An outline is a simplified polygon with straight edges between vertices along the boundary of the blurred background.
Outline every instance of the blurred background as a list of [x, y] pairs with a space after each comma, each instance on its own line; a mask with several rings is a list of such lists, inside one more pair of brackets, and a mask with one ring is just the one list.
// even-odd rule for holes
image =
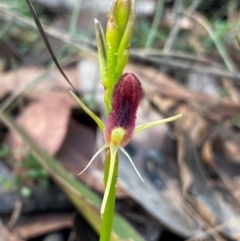
[[[130, 61], [124, 71], [136, 73], [142, 84], [145, 93], [138, 111], [137, 125], [183, 113], [184, 117], [175, 122], [147, 130], [135, 135], [126, 149], [146, 182], [141, 182], [126, 158], [120, 155], [120, 164], [117, 191], [115, 230], [121, 240], [127, 239], [129, 232], [133, 232], [133, 240], [159, 241], [198, 240], [240, 240], [240, 107], [240, 9], [240, 3], [235, 0], [136, 0], [136, 18], [131, 45]], [[76, 176], [87, 164], [97, 149], [103, 145], [103, 138], [95, 123], [88, 117], [68, 93], [68, 85], [53, 63], [37, 29], [25, 1], [18, 0], [0, 1], [0, 241], [97, 241], [100, 222], [98, 206], [103, 195], [103, 163], [104, 155], [100, 155], [82, 176]], [[112, 0], [32, 0], [33, 5], [59, 62], [73, 85], [83, 96], [85, 104], [105, 121], [103, 90], [99, 73], [94, 28], [94, 18], [98, 19], [105, 28]]]

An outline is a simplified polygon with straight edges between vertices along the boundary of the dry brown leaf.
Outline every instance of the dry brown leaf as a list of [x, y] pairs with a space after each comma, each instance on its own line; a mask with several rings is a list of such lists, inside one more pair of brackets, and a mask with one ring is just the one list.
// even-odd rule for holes
[[[198, 94], [188, 90], [166, 75], [158, 72], [153, 68], [140, 68], [138, 65], [134, 70], [142, 81], [146, 96], [150, 99], [165, 116], [169, 116], [181, 113], [185, 113], [184, 117], [172, 123], [177, 137], [179, 170], [181, 178], [182, 189], [186, 199], [196, 212], [194, 216], [199, 218], [201, 225], [205, 231], [212, 228], [211, 235], [217, 240], [225, 240], [217, 233], [236, 240], [240, 238], [239, 227], [240, 214], [236, 204], [236, 200], [229, 190], [228, 186], [220, 180], [216, 183], [212, 182], [207, 175], [206, 168], [203, 164], [201, 150], [202, 146], [214, 131], [215, 125], [221, 122], [225, 130], [230, 127], [222, 123], [228, 119], [237, 116], [240, 111], [240, 106], [227, 98], [204, 94]], [[208, 153], [212, 151], [208, 148], [207, 158], [212, 158]], [[236, 149], [231, 148], [231, 153], [236, 153]], [[222, 226], [216, 230], [213, 228], [216, 226]], [[230, 220], [236, 220], [232, 223]]]
[[[46, 72], [46, 69], [42, 68], [32, 67], [20, 67], [20, 68], [12, 70], [8, 72], [1, 72], [0, 75], [1, 80], [0, 87], [0, 96], [4, 96], [5, 94], [10, 93], [16, 89], [21, 88], [26, 89], [29, 85], [29, 84], [34, 82], [40, 76]], [[40, 80], [41, 84], [36, 86], [34, 90], [31, 91], [30, 96], [36, 97], [37, 96], [43, 96], [45, 92], [49, 93], [53, 89], [59, 88], [63, 88], [67, 90], [68, 86], [65, 80], [61, 75], [58, 70], [52, 69], [49, 74]], [[73, 68], [64, 69], [64, 71], [74, 86], [78, 86], [78, 80], [77, 71], [75, 67]]]
[[[60, 148], [67, 132], [68, 124], [71, 112], [72, 107], [75, 106], [75, 102], [69, 94], [65, 93], [53, 93], [50, 95], [45, 95], [42, 99], [35, 102], [31, 102], [23, 111], [17, 118], [17, 122], [34, 138], [41, 147], [45, 149], [51, 154], [55, 154]], [[7, 137], [7, 141], [10, 145], [13, 150], [24, 153], [25, 147], [24, 143], [15, 133], [11, 132]]]

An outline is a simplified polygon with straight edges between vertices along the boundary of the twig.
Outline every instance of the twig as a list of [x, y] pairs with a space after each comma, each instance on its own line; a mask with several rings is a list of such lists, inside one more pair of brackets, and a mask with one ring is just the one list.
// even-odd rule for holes
[[[180, 27], [182, 20], [180, 19], [174, 26], [163, 48], [164, 53], [165, 52], [169, 52], [172, 47], [174, 44], [174, 42], [180, 29]], [[188, 8], [185, 13], [191, 16], [199, 4], [200, 4], [201, 0], [194, 0], [190, 6]]]
[[215, 62], [204, 56], [200, 55], [193, 54], [186, 52], [180, 51], [176, 51], [172, 50], [169, 52], [165, 52], [161, 50], [157, 49], [133, 49], [131, 50], [135, 53], [139, 53], [147, 57], [156, 56], [164, 57], [166, 56], [184, 59], [187, 60], [199, 62], [210, 65], [220, 68], [224, 68], [223, 67], [220, 63]]
[[145, 46], [146, 48], [150, 48], [152, 46], [154, 39], [156, 35], [157, 30], [161, 19], [163, 8], [165, 0], [158, 0], [157, 6], [155, 12], [154, 19], [150, 30], [149, 33]]
[[8, 223], [7, 224], [8, 229], [12, 229], [17, 221], [21, 213], [22, 209], [22, 205], [23, 205], [21, 201], [17, 201], [15, 204], [14, 210], [12, 214]]
[[240, 80], [240, 73], [238, 72], [231, 72], [226, 69], [220, 68], [207, 67], [199, 64], [197, 64], [170, 59], [164, 58], [161, 59], [153, 57], [147, 57], [144, 55], [138, 52], [131, 52], [131, 56], [144, 61], [148, 61], [152, 63], [159, 64], [164, 64], [176, 69], [192, 70], [200, 73], [209, 74], [220, 77], [227, 77], [233, 79]]

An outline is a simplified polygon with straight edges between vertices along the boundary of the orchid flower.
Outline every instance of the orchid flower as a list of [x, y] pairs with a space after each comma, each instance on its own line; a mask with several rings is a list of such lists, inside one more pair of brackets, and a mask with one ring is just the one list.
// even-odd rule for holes
[[[135, 7], [134, 0], [114, 0], [108, 16], [106, 35], [99, 21], [95, 19], [95, 28], [97, 43], [99, 64], [102, 82], [105, 92], [104, 97], [107, 119], [105, 124], [90, 110], [86, 106], [71, 90], [70, 93], [86, 113], [92, 117], [104, 134], [105, 143], [94, 155], [87, 165], [78, 175], [82, 174], [92, 163], [95, 159], [102, 151], [106, 150], [106, 154], [104, 178], [105, 190], [100, 212], [103, 219], [103, 223], [102, 227], [103, 231], [108, 229], [108, 237], [110, 234], [110, 226], [113, 215], [113, 209], [105, 212], [106, 205], [114, 203], [115, 193], [116, 178], [118, 167], [118, 150], [121, 150], [128, 159], [142, 181], [144, 181], [134, 164], [131, 158], [124, 148], [129, 142], [133, 134], [154, 126], [176, 120], [184, 115], [180, 114], [166, 119], [148, 123], [135, 127], [136, 117], [137, 110], [143, 93], [141, 84], [137, 77], [132, 73], [126, 73], [122, 75], [124, 68], [128, 61], [130, 44], [135, 17]], [[104, 241], [109, 239], [102, 236]]]
[[[73, 97], [79, 104], [86, 113], [91, 116], [98, 126], [104, 133], [105, 144], [98, 150], [89, 162], [87, 166], [79, 174], [79, 175], [83, 173], [90, 166], [97, 156], [101, 152], [107, 148], [109, 148], [111, 157], [109, 175], [111, 177], [118, 150], [119, 149], [124, 153], [132, 165], [139, 177], [143, 182], [143, 179], [134, 164], [131, 158], [124, 148], [129, 142], [133, 134], [154, 126], [162, 124], [179, 119], [183, 114], [176, 115], [172, 117], [157, 121], [151, 122], [135, 127], [136, 115], [137, 110], [143, 93], [140, 81], [138, 79], [134, 74], [130, 73], [124, 73], [121, 77], [115, 86], [112, 97], [112, 108], [110, 112], [105, 125], [92, 111], [88, 109], [86, 105], [71, 91], [69, 92]], [[106, 203], [107, 195], [104, 195], [104, 197], [101, 209], [101, 215], [104, 211]], [[111, 185], [107, 183], [106, 189], [105, 193], [108, 193], [109, 186]]]

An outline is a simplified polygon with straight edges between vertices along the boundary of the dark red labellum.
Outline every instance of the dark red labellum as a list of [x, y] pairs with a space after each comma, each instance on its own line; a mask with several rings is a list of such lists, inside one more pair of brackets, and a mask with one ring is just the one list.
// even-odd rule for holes
[[105, 135], [105, 140], [107, 144], [111, 144], [111, 136], [112, 130], [118, 127], [122, 127], [126, 132], [125, 136], [120, 144], [123, 148], [130, 140], [135, 128], [136, 114], [140, 101], [142, 97], [143, 93], [140, 81], [138, 79], [134, 74], [130, 73], [125, 73], [127, 74], [122, 75], [115, 87], [112, 98], [112, 109], [107, 120], [104, 133]]

